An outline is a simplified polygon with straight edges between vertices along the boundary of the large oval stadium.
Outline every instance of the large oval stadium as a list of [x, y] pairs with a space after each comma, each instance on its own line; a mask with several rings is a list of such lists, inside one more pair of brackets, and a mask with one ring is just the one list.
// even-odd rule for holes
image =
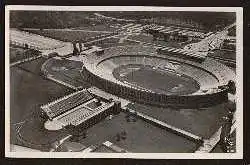
[[138, 102], [161, 106], [199, 107], [205, 107], [224, 102], [228, 99], [227, 88], [221, 88], [222, 86], [226, 86], [229, 81], [235, 79], [235, 73], [225, 65], [211, 58], [207, 57], [202, 61], [197, 62], [197, 61], [185, 59], [172, 54], [171, 52], [162, 54], [158, 52], [156, 47], [142, 45], [130, 46], [123, 46], [106, 49], [103, 54], [92, 53], [86, 56], [83, 69], [83, 75], [94, 85], [116, 95]]

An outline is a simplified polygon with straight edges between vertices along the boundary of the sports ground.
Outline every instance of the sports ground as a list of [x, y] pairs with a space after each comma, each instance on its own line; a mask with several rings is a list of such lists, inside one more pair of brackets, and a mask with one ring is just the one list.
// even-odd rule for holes
[[138, 67], [140, 68], [133, 71], [128, 71], [126, 75], [124, 73], [126, 69], [124, 65], [122, 68], [123, 73], [121, 77], [119, 73], [119, 68], [116, 69], [113, 73], [115, 77], [118, 76], [117, 78], [124, 82], [127, 82], [133, 86], [138, 86], [155, 92], [158, 93], [178, 95], [187, 94], [193, 93], [199, 89], [199, 86], [197, 82], [191, 78], [183, 75], [176, 74], [176, 73], [172, 71], [159, 69], [141, 65], [141, 66]]

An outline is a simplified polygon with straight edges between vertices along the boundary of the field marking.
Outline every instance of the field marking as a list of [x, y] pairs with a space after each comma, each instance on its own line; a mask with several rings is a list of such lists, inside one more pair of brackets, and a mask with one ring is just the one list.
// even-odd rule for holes
[[9, 66], [12, 67], [18, 65], [22, 63], [29, 62], [40, 58], [44, 56], [42, 55], [38, 55], [40, 56], [36, 56], [28, 58], [23, 59], [12, 63], [11, 62]]
[[74, 90], [77, 90], [78, 88], [72, 85], [62, 81], [55, 78], [51, 75], [47, 75], [46, 78], [50, 80], [65, 86], [70, 88]]

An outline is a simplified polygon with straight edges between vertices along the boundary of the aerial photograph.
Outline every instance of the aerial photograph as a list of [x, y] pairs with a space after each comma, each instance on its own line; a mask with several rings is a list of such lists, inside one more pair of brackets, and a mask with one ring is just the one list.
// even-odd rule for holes
[[237, 81], [236, 76], [236, 12], [196, 11], [67, 11], [45, 10], [27, 10], [10, 10], [9, 15], [9, 64], [10, 86], [9, 135], [11, 152], [71, 152], [94, 153], [237, 153], [236, 102]]

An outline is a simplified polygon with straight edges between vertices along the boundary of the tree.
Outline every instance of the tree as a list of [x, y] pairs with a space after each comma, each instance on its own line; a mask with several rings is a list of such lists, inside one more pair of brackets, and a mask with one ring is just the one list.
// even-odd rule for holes
[[236, 86], [234, 81], [230, 80], [227, 85], [228, 87], [228, 92], [232, 94], [235, 94], [236, 92]]

